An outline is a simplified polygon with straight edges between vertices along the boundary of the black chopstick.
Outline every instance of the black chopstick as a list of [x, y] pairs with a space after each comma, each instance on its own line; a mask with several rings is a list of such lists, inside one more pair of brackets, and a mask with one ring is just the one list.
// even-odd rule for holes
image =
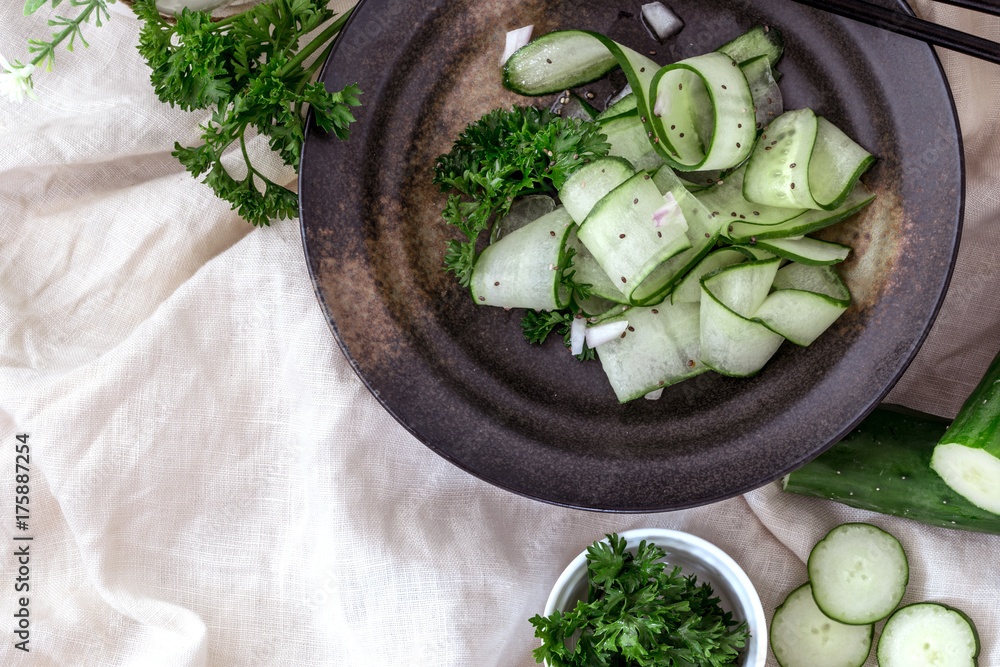
[[[860, 0], [793, 0], [796, 2], [855, 20], [948, 49], [994, 63], [1000, 64], [1000, 44], [926, 21], [882, 7], [869, 4]], [[976, 0], [954, 0], [955, 3], [963, 2], [970, 6]]]

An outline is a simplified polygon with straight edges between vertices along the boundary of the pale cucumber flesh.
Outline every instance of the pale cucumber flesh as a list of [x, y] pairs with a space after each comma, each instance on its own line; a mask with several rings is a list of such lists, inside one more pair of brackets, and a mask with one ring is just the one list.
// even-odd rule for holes
[[945, 433], [945, 442], [937, 445], [931, 460], [931, 466], [952, 489], [980, 508], [1000, 515], [1000, 460], [985, 450], [947, 442], [948, 433]]
[[[602, 299], [619, 303], [628, 303], [622, 292], [610, 279], [587, 248], [577, 237], [576, 228], [574, 228], [567, 239], [567, 248], [573, 250], [577, 253], [572, 257], [570, 270], [573, 271], [573, 281], [579, 284], [589, 285], [590, 293]], [[599, 314], [603, 312], [594, 313], [586, 308], [583, 309], [589, 314]]]
[[838, 526], [814, 547], [808, 559], [808, 569], [814, 600], [825, 615], [839, 622], [854, 625], [868, 625], [889, 616], [902, 599], [909, 577], [908, 563], [902, 547], [897, 539], [890, 534], [869, 524], [855, 523]]
[[820, 208], [810, 193], [808, 167], [817, 136], [817, 118], [810, 109], [800, 109], [787, 112], [775, 120], [766, 128], [755, 146], [746, 170], [743, 187], [743, 195], [749, 201], [764, 205], [792, 208]]
[[845, 312], [847, 306], [837, 302], [824, 295], [806, 291], [784, 289], [771, 293], [754, 315], [754, 319], [759, 320], [771, 330], [781, 335], [794, 344], [805, 347], [810, 345]]
[[782, 239], [758, 240], [757, 245], [771, 253], [798, 263], [810, 265], [825, 265], [838, 263], [844, 261], [852, 249], [848, 246], [807, 237], [796, 239]]
[[593, 208], [578, 232], [578, 237], [590, 251], [613, 282], [627, 298], [660, 263], [692, 246], [686, 235], [687, 225], [683, 219], [672, 220], [656, 228], [652, 214], [666, 202], [649, 175], [640, 172], [603, 197]]
[[871, 649], [873, 625], [859, 626], [842, 624], [828, 618], [815, 604], [810, 585], [807, 583], [792, 592], [775, 612], [770, 628], [770, 645], [781, 667], [861, 667], [866, 661]]
[[559, 192], [559, 197], [566, 210], [577, 224], [582, 224], [595, 204], [608, 193], [636, 174], [635, 170], [627, 160], [615, 157], [607, 157], [596, 160], [577, 169], [565, 182]]
[[714, 52], [691, 58], [666, 66], [658, 71], [652, 82], [651, 97], [654, 101], [652, 124], [657, 135], [663, 137], [672, 153], [674, 167], [685, 170], [703, 170], [726, 169], [739, 165], [751, 152], [756, 134], [752, 95], [744, 73], [725, 54]]
[[602, 77], [617, 66], [617, 61], [604, 44], [589, 33], [573, 30], [552, 32], [537, 38], [514, 53], [503, 66], [503, 86], [523, 95], [535, 96], [558, 92], [585, 84]]
[[647, 129], [640, 121], [638, 114], [634, 110], [611, 118], [601, 123], [601, 130], [607, 137], [610, 148], [608, 155], [622, 158], [629, 161], [636, 170], [654, 170], [664, 163], [663, 159], [655, 150], [647, 137]]
[[773, 225], [764, 226], [752, 223], [748, 220], [740, 220], [723, 229], [724, 234], [734, 243], [747, 243], [764, 239], [793, 237], [810, 233], [837, 223], [857, 213], [874, 200], [875, 196], [859, 181], [841, 207], [831, 211], [810, 209], [796, 216]]
[[879, 667], [974, 667], [979, 650], [976, 632], [969, 619], [962, 613], [935, 603], [918, 603], [901, 608], [891, 616], [884, 626], [877, 648]]
[[474, 301], [479, 305], [489, 305], [512, 308], [516, 307], [540, 310], [554, 310], [567, 305], [559, 288], [559, 265], [564, 252], [565, 240], [574, 222], [563, 207], [559, 207], [552, 212], [508, 234], [485, 249], [480, 255], [473, 269], [470, 287]]
[[647, 308], [633, 307], [618, 317], [628, 321], [628, 327], [621, 337], [596, 348], [598, 358], [620, 402], [625, 402], [699, 374], [708, 369], [699, 361], [699, 310], [697, 304], [686, 303], [673, 306], [663, 304]]
[[702, 277], [719, 269], [746, 261], [745, 256], [737, 250], [722, 248], [712, 252], [704, 258], [690, 271], [686, 275], [671, 294], [671, 303], [692, 302], [696, 303], [701, 301], [701, 290], [700, 281]]
[[706, 365], [725, 375], [743, 377], [756, 374], [779, 348], [784, 339], [760, 323], [740, 315], [737, 311], [752, 313], [766, 297], [778, 262], [773, 260], [729, 266], [701, 280], [701, 358]]

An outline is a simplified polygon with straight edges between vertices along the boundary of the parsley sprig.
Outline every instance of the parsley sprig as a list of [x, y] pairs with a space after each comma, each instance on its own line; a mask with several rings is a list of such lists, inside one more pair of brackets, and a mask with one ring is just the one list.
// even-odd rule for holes
[[434, 181], [444, 192], [457, 191], [449, 196], [443, 215], [447, 222], [457, 227], [466, 237], [466, 241], [450, 240], [445, 257], [445, 267], [457, 275], [462, 286], [468, 286], [476, 256], [475, 246], [480, 233], [489, 228], [493, 221], [505, 215], [516, 197], [539, 192], [556, 192], [576, 168], [594, 158], [605, 155], [610, 147], [597, 124], [575, 119], [564, 119], [546, 110], [514, 106], [509, 110], [497, 109], [468, 125], [447, 155], [440, 156], [435, 167]]
[[[102, 27], [102, 17], [105, 21], [110, 17], [106, 5], [116, 0], [69, 0], [69, 5], [80, 10], [78, 14], [70, 17], [58, 15], [48, 20], [48, 25], [56, 29], [51, 34], [51, 40], [37, 39], [29, 39], [29, 50], [32, 54], [31, 64], [39, 67], [43, 62], [46, 70], [51, 72], [54, 61], [56, 49], [63, 42], [68, 39], [67, 50], [72, 52], [78, 40], [86, 49], [89, 45], [83, 36], [82, 27], [93, 16], [97, 27]], [[63, 0], [26, 0], [23, 12], [25, 16], [31, 15], [49, 3], [54, 10]]]
[[543, 644], [533, 652], [537, 662], [547, 661], [550, 667], [719, 667], [733, 664], [750, 635], [745, 623], [736, 624], [730, 612], [724, 612], [708, 583], [698, 584], [695, 576], [682, 576], [680, 566], [668, 571], [662, 559], [667, 554], [656, 545], [642, 541], [634, 554], [626, 549], [626, 541], [612, 533], [606, 542], [596, 542], [587, 550], [589, 585], [587, 602], [580, 601], [572, 612], [555, 612], [547, 618], [537, 615], [530, 620]]
[[[352, 84], [337, 92], [328, 92], [322, 82], [312, 80], [351, 12], [337, 17], [324, 0], [272, 0], [222, 20], [212, 20], [209, 13], [184, 9], [171, 25], [160, 16], [153, 0], [136, 0], [133, 9], [143, 22], [138, 49], [151, 68], [151, 82], [159, 100], [185, 110], [214, 108], [210, 121], [201, 127], [204, 144], [187, 148], [176, 142], [173, 153], [194, 177], [199, 177], [253, 225], [268, 225], [273, 218], [282, 219], [298, 216], [297, 194], [271, 180], [251, 162], [247, 149], [248, 132], [263, 134], [285, 164], [298, 169], [305, 130], [305, 114], [311, 106], [317, 126], [343, 140], [349, 137], [348, 125], [355, 120], [348, 107], [359, 106], [360, 89]], [[223, 155], [238, 148], [246, 167], [246, 175], [237, 179], [222, 164]], [[315, 38], [300, 48], [304, 36], [330, 22]], [[307, 59], [318, 52], [318, 58], [306, 67]]]

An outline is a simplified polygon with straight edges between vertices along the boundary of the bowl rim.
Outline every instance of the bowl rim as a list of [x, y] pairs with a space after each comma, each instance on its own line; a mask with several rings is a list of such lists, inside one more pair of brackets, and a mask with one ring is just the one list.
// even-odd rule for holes
[[[754, 585], [747, 574], [731, 556], [708, 540], [680, 530], [650, 527], [633, 529], [618, 533], [619, 537], [625, 539], [629, 546], [635, 545], [644, 540], [663, 546], [657, 540], [669, 541], [672, 548], [680, 548], [704, 561], [706, 555], [721, 564], [727, 573], [726, 584], [735, 589], [737, 584], [743, 588], [747, 599], [742, 596], [736, 595], [751, 630], [751, 636], [746, 647], [746, 660], [741, 667], [765, 667], [768, 650], [768, 630], [766, 618], [760, 598]], [[565, 590], [574, 588], [577, 583], [586, 578], [587, 549], [583, 549], [566, 567], [558, 577], [550, 592], [542, 615], [547, 617], [556, 611], [558, 599]], [[713, 581], [713, 588], [718, 588], [719, 582]], [[599, 541], [607, 542], [607, 536]]]

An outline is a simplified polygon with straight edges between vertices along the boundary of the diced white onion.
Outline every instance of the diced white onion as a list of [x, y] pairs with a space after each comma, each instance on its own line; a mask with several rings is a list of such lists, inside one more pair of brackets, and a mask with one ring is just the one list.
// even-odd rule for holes
[[528, 25], [521, 28], [507, 32], [505, 48], [500, 63], [501, 68], [507, 61], [511, 55], [519, 49], [530, 42], [533, 30], [533, 25]]
[[678, 33], [684, 26], [683, 22], [672, 9], [660, 2], [645, 3], [641, 8], [641, 13], [647, 25], [657, 38], [661, 42]]
[[604, 323], [593, 326], [586, 329], [586, 342], [588, 347], [594, 349], [605, 343], [620, 337], [626, 330], [628, 326], [628, 321], [623, 320]]
[[684, 222], [686, 225], [686, 220], [681, 209], [672, 192], [667, 192], [663, 197], [665, 202], [663, 206], [654, 211], [652, 215], [654, 223], [654, 227], [658, 228], [668, 223]]
[[662, 387], [658, 389], [648, 393], [643, 397], [648, 400], [657, 400], [661, 397], [664, 388]]
[[575, 317], [571, 325], [571, 354], [578, 355], [583, 353], [584, 343], [586, 338], [587, 322], [586, 318], [580, 316]]

